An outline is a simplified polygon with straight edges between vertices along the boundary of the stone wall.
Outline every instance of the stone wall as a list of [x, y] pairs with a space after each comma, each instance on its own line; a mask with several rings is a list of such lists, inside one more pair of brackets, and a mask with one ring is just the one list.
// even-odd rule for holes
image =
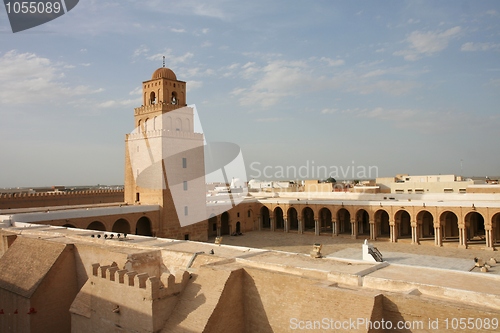
[[[400, 329], [399, 332], [423, 332], [458, 331], [483, 332], [492, 332], [496, 329], [485, 329], [478, 327], [493, 318], [498, 318], [498, 312], [484, 307], [470, 305], [457, 302], [451, 302], [419, 296], [390, 293], [384, 293], [383, 302], [383, 316], [385, 320], [391, 321], [395, 326], [398, 321], [404, 321], [408, 327], [412, 326], [411, 329]], [[465, 323], [469, 317], [473, 320], [474, 324], [470, 329], [457, 329], [456, 325], [460, 325], [460, 318], [465, 318]]]
[[38, 207], [65, 206], [66, 205], [80, 205], [123, 202], [124, 200], [124, 194], [123, 190], [96, 190], [94, 191], [55, 192], [24, 193], [14, 194], [0, 194], [0, 209], [12, 209]]
[[[316, 332], [325, 331], [326, 325], [322, 318], [331, 319], [344, 322], [354, 318], [365, 318], [373, 321], [380, 320], [380, 311], [375, 311], [374, 307], [377, 302], [378, 292], [374, 291], [356, 290], [342, 288], [326, 283], [317, 283], [320, 281], [291, 275], [250, 268], [245, 268], [244, 285], [243, 289], [244, 297], [245, 325], [248, 332], [289, 332], [294, 326], [307, 321], [318, 321], [321, 325], [316, 329], [307, 331]], [[368, 332], [368, 330], [360, 329], [348, 330], [354, 332]]]

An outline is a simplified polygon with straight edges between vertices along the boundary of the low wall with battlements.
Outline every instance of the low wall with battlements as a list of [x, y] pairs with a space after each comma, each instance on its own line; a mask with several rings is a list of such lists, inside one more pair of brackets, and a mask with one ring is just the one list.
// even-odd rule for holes
[[81, 205], [107, 203], [124, 202], [124, 190], [89, 190], [87, 191], [61, 192], [48, 192], [26, 193], [0, 194], [0, 209], [12, 209], [38, 207], [43, 207], [73, 205]]

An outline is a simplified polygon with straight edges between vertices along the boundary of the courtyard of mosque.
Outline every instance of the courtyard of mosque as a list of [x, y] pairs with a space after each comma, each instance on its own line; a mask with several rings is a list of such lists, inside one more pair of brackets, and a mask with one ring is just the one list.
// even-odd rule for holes
[[[498, 251], [492, 251], [484, 250], [484, 244], [469, 244], [468, 249], [457, 248], [457, 242], [444, 242], [442, 247], [435, 246], [433, 240], [427, 240], [421, 241], [420, 245], [411, 244], [411, 240], [401, 239], [396, 243], [392, 243], [386, 240], [369, 240], [382, 254], [385, 261], [391, 264], [437, 268], [464, 271], [480, 272], [475, 263], [474, 258], [479, 258], [488, 263], [493, 257], [499, 264], [491, 264], [488, 272], [483, 274], [500, 274], [500, 255]], [[282, 233], [266, 231], [252, 231], [239, 236], [231, 236], [227, 235], [223, 237], [222, 243], [228, 245], [305, 254], [310, 254], [314, 244], [322, 244], [321, 252], [323, 257], [356, 262], [362, 260], [362, 246], [364, 238], [355, 239], [348, 237], [334, 237], [323, 235], [318, 236], [311, 233], [300, 234], [292, 233]], [[208, 242], [214, 242], [215, 238], [210, 238]]]

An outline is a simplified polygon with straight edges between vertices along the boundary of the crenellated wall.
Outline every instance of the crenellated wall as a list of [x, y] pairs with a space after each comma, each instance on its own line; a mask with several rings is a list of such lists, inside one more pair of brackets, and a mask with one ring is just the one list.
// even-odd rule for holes
[[92, 204], [107, 203], [124, 202], [124, 190], [86, 190], [88, 191], [58, 192], [46, 192], [26, 193], [0, 194], [0, 209], [14, 209], [23, 208], [42, 207]]
[[120, 269], [116, 264], [102, 265], [95, 263], [92, 267], [92, 274], [76, 297], [70, 309], [73, 327], [85, 328], [85, 331], [98, 332], [106, 332], [113, 331], [118, 327], [127, 327], [128, 330], [140, 332], [157, 332], [161, 328], [177, 302], [177, 296], [181, 293], [190, 277], [189, 273], [185, 271], [177, 277], [171, 274], [164, 274], [160, 277], [151, 276], [147, 273], [124, 269]]

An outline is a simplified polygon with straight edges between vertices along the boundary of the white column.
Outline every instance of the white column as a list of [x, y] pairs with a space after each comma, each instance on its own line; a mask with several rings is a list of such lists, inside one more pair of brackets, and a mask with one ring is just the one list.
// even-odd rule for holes
[[351, 225], [351, 238], [357, 239], [358, 229], [358, 225], [356, 220], [351, 219], [350, 221]]
[[459, 226], [459, 247], [467, 249], [467, 231], [466, 227], [460, 228]]

